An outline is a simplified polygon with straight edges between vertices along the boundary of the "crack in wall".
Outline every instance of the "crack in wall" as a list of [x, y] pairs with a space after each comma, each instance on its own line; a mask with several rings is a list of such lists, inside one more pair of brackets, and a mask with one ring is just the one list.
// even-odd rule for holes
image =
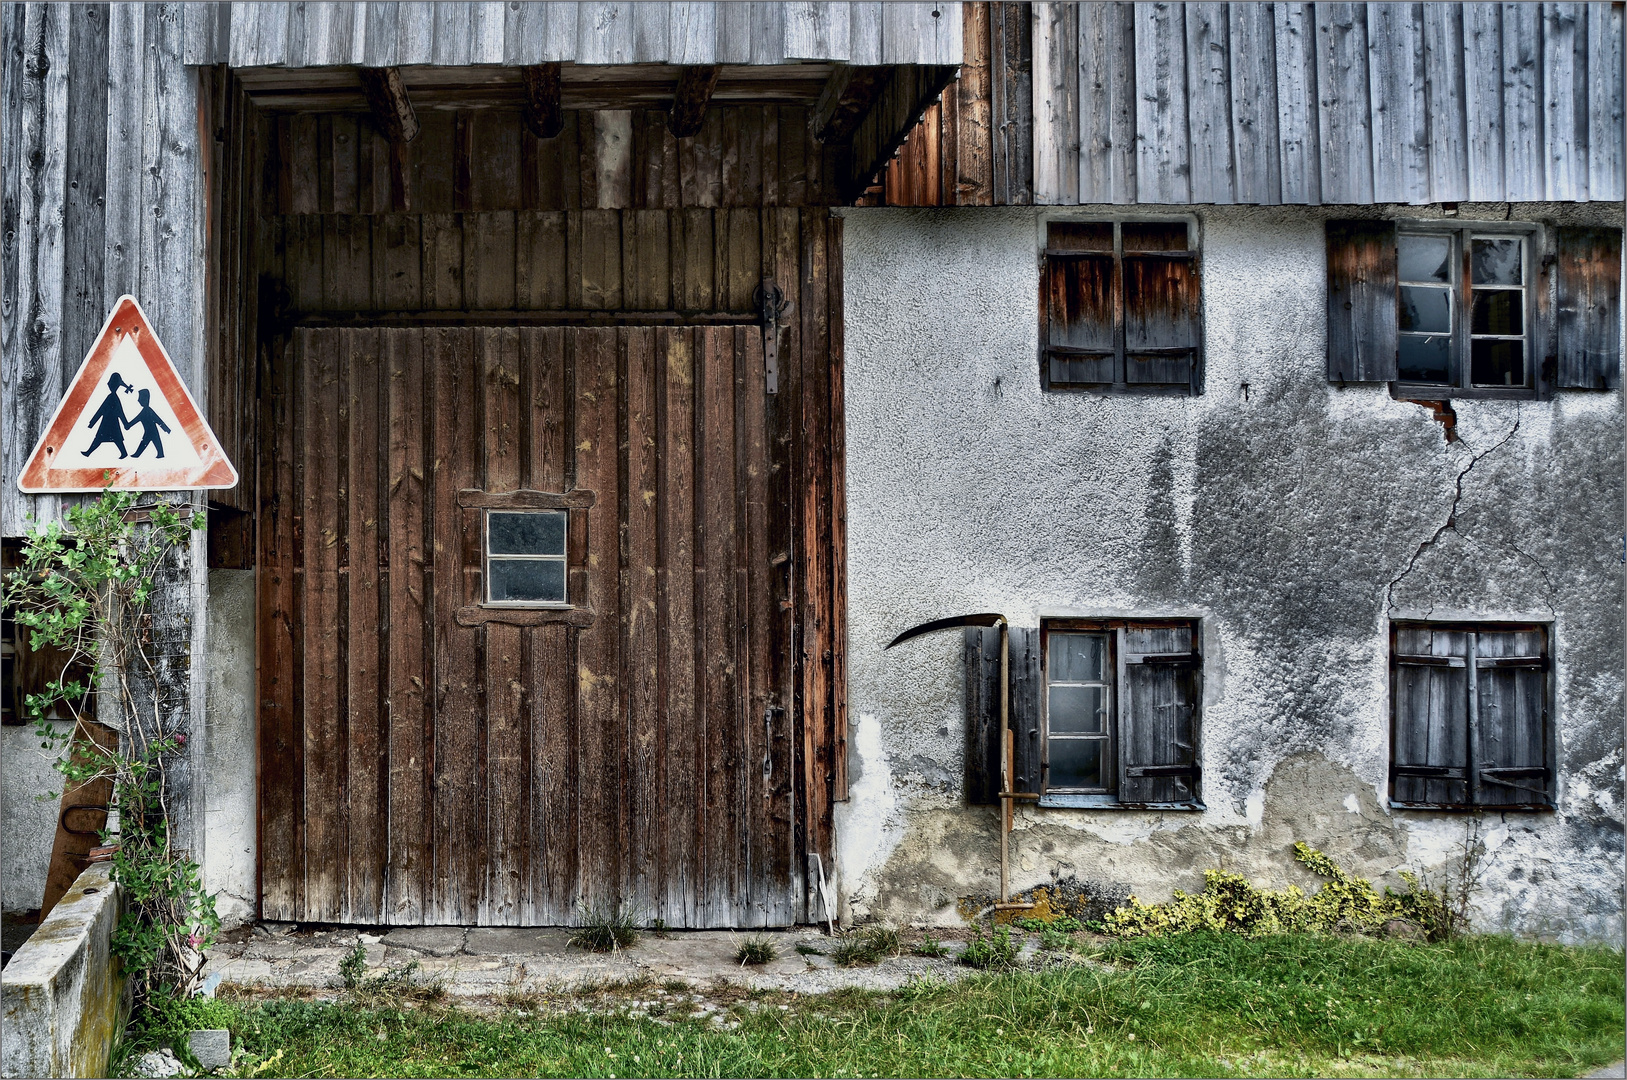
[[[1471, 457], [1468, 463], [1456, 476], [1453, 496], [1445, 519], [1430, 536], [1421, 542], [1408, 560], [1406, 567], [1387, 584], [1384, 609], [1387, 616], [1393, 611], [1393, 593], [1398, 584], [1412, 573], [1425, 552], [1437, 544], [1447, 530], [1455, 531], [1456, 514], [1462, 498], [1466, 478], [1480, 461], [1498, 450], [1518, 432], [1522, 418], [1521, 406], [1516, 402], [1514, 424], [1495, 444], [1476, 454], [1470, 446]], [[1539, 565], [1539, 569], [1548, 585], [1552, 597], [1552, 586], [1545, 569]], [[1432, 605], [1426, 611], [1426, 618], [1434, 611]]]

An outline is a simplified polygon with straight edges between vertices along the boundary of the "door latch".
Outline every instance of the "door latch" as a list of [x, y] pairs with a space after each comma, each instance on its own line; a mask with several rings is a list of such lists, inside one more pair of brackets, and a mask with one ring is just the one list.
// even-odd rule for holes
[[763, 326], [766, 390], [767, 394], [777, 394], [779, 330], [785, 317], [791, 312], [793, 305], [771, 278], [764, 278], [753, 296]]

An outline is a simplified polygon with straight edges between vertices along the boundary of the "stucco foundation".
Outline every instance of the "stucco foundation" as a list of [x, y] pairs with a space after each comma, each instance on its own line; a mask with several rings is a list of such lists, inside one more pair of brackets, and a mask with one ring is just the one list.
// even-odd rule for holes
[[[837, 808], [839, 859], [845, 915], [948, 922], [960, 917], [944, 897], [991, 889], [998, 854], [995, 810], [964, 805], [960, 638], [942, 634], [882, 652], [898, 630], [940, 615], [997, 609], [1027, 627], [1049, 616], [1185, 616], [1203, 619], [1202, 812], [1021, 809], [1011, 843], [1014, 888], [1069, 876], [1122, 884], [1148, 900], [1200, 886], [1204, 867], [1225, 865], [1270, 886], [1308, 879], [1289, 852], [1302, 839], [1379, 882], [1408, 867], [1442, 874], [1460, 850], [1468, 817], [1388, 808], [1388, 622], [1393, 618], [1521, 619], [1552, 623], [1559, 776], [1556, 813], [1489, 815], [1482, 824], [1487, 853], [1475, 914], [1481, 927], [1567, 939], [1621, 940], [1623, 874], [1622, 394], [1562, 391], [1549, 401], [1456, 401], [1458, 442], [1448, 443], [1432, 414], [1376, 385], [1334, 387], [1324, 379], [1325, 220], [1348, 212], [1321, 208], [1201, 208], [1206, 392], [1190, 399], [1042, 393], [1037, 375], [1040, 212], [984, 209], [846, 212], [845, 279], [851, 801]], [[1621, 225], [1619, 206], [1462, 206], [1460, 220], [1526, 219]], [[1439, 216], [1434, 207], [1378, 209], [1399, 218]]]

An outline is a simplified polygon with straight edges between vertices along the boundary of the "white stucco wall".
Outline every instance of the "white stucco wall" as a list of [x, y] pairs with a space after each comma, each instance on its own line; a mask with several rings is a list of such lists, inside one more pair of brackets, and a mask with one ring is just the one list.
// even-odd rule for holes
[[[1014, 889], [1065, 876], [1128, 887], [1147, 900], [1200, 886], [1204, 867], [1224, 865], [1272, 885], [1309, 879], [1290, 859], [1294, 839], [1318, 845], [1376, 881], [1408, 866], [1440, 873], [1464, 835], [1467, 816], [1388, 810], [1388, 621], [1394, 616], [1552, 621], [1560, 775], [1557, 813], [1489, 815], [1481, 925], [1535, 934], [1620, 940], [1622, 929], [1622, 395], [1563, 391], [1548, 402], [1455, 401], [1459, 441], [1449, 444], [1431, 413], [1376, 386], [1331, 387], [1324, 378], [1325, 258], [1322, 222], [1339, 211], [1301, 208], [1201, 208], [1206, 391], [1193, 399], [1042, 393], [1038, 376], [1038, 211], [982, 208], [938, 211], [848, 210], [844, 239], [851, 800], [837, 807], [838, 861], [848, 915], [954, 922], [957, 897], [996, 888], [996, 810], [964, 805], [961, 638], [952, 632], [881, 651], [897, 631], [933, 617], [993, 609], [1028, 627], [1049, 616], [1194, 616], [1203, 619], [1202, 813], [1022, 808], [1012, 840]], [[1513, 217], [1621, 224], [1619, 206], [1514, 206]], [[1462, 220], [1505, 215], [1501, 206], [1463, 208]]]
[[205, 816], [203, 871], [205, 887], [215, 893], [217, 911], [224, 926], [231, 927], [254, 918], [257, 908], [257, 801], [255, 687], [255, 574], [253, 570], [211, 569], [208, 574], [209, 591], [210, 645], [206, 666]]
[[[55, 756], [43, 749], [32, 725], [0, 727], [0, 908], [7, 912], [39, 909], [43, 897], [64, 777], [51, 766]], [[40, 799], [47, 792], [58, 797]], [[66, 732], [68, 724], [59, 724], [60, 730]]]

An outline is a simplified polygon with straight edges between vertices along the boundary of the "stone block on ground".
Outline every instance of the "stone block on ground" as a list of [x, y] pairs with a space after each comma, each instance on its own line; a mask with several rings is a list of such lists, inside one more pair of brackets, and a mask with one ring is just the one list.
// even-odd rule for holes
[[407, 927], [393, 930], [381, 940], [387, 947], [411, 950], [424, 955], [441, 957], [454, 955], [463, 949], [466, 932], [463, 927], [439, 926]]
[[231, 1062], [230, 1045], [230, 1032], [225, 1029], [201, 1029], [190, 1032], [187, 1040], [190, 1051], [201, 1067], [207, 1070], [214, 1070], [228, 1067]]
[[567, 953], [569, 931], [555, 928], [480, 928], [469, 930], [463, 950], [472, 955], [503, 955], [526, 956]]

